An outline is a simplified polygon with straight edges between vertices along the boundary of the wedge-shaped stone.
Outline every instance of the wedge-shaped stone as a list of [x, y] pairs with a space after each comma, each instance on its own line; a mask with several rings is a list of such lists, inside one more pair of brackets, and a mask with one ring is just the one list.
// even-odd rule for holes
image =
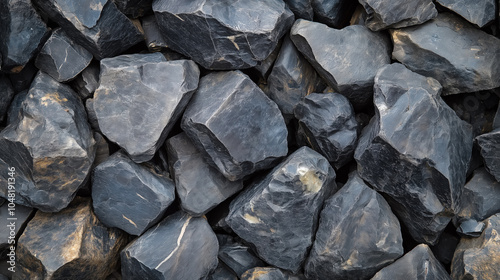
[[495, 13], [496, 9], [497, 1], [493, 0], [481, 0], [477, 1], [457, 0], [437, 0], [436, 2], [458, 14], [463, 17], [468, 21], [476, 25], [481, 28], [483, 27], [495, 19]]
[[91, 63], [73, 80], [72, 85], [75, 90], [79, 95], [82, 100], [92, 97], [95, 91], [99, 87], [99, 82], [100, 68], [98, 63]]
[[500, 149], [498, 149], [500, 142], [500, 127], [494, 131], [477, 136], [475, 140], [479, 147], [480, 151], [482, 157], [486, 168], [490, 174], [494, 176], [496, 180], [500, 182]]
[[235, 273], [238, 277], [242, 277], [243, 274], [248, 270], [252, 268], [259, 267], [267, 265], [256, 256], [251, 248], [237, 241], [232, 242], [220, 243], [220, 247], [218, 255], [220, 260]]

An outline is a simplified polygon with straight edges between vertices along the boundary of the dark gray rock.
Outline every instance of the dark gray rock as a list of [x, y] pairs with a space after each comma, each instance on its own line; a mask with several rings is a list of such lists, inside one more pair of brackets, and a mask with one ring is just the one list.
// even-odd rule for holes
[[115, 56], [121, 54], [123, 51], [144, 40], [142, 35], [132, 21], [119, 11], [113, 1], [109, 0], [81, 0], [76, 2], [72, 0], [33, 0], [34, 4], [53, 21], [59, 25], [74, 42], [82, 46], [92, 53], [96, 59]]
[[[35, 79], [17, 114], [13, 117], [13, 121], [0, 134], [0, 166], [6, 170], [8, 165], [16, 168], [16, 200], [19, 204], [37, 208], [43, 211], [56, 212], [66, 207], [71, 201], [79, 188], [86, 179], [95, 156], [95, 144], [82, 102], [70, 87], [59, 83], [46, 74], [40, 72]], [[0, 179], [0, 196], [7, 197], [7, 175], [3, 173]]]
[[[265, 59], [257, 63], [257, 64], [253, 69], [257, 70], [260, 74], [265, 81], [268, 77], [276, 59], [277, 59], [279, 53], [281, 49], [282, 42], [285, 40], [283, 39], [278, 42], [278, 43], [274, 49], [269, 56]], [[282, 37], [287, 39], [287, 36]]]
[[142, 16], [152, 11], [152, 4], [153, 0], [113, 0], [119, 10], [124, 13], [124, 14], [133, 18], [137, 18]]
[[[10, 245], [15, 245], [12, 240], [18, 241], [19, 236], [22, 232], [22, 230], [27, 224], [34, 213], [36, 209], [15, 204], [10, 201], [6, 201], [0, 208], [0, 252], [6, 249], [8, 254], [10, 251]], [[1, 254], [0, 257], [4, 257], [4, 254]], [[12, 236], [16, 239], [11, 239]]]
[[85, 102], [85, 107], [87, 112], [88, 120], [88, 121], [92, 129], [97, 132], [101, 132], [100, 128], [99, 127], [99, 123], [97, 118], [96, 113], [94, 109], [94, 99], [92, 98], [88, 98]]
[[452, 261], [454, 252], [460, 240], [460, 238], [456, 233], [451, 231], [449, 232], [445, 230], [441, 235], [437, 244], [432, 247], [432, 251], [434, 255], [442, 264], [446, 265], [450, 265]]
[[5, 118], [10, 105], [12, 100], [13, 100], [15, 93], [11, 83], [8, 77], [2, 73], [0, 73], [0, 123], [4, 121]]
[[496, 181], [500, 181], [500, 151], [498, 148], [500, 144], [500, 129], [493, 130], [494, 131], [477, 136], [475, 140], [479, 147], [481, 155], [483, 159], [485, 166], [489, 173], [495, 177]]
[[34, 65], [34, 60], [30, 60], [19, 73], [10, 73], [9, 76], [10, 79], [15, 92], [20, 92], [29, 89], [34, 78], [40, 70]]
[[500, 87], [500, 39], [481, 31], [457, 16], [447, 13], [441, 13], [435, 18], [421, 25], [403, 28], [390, 31], [394, 45], [392, 57], [402, 63], [411, 70], [425, 76], [434, 78], [440, 82], [443, 87], [443, 95], [472, 92]]
[[276, 104], [271, 100], [244, 74], [238, 71], [212, 73], [205, 76], [200, 80], [200, 85], [186, 109], [181, 124], [182, 128], [200, 151], [205, 151], [208, 155], [212, 164], [216, 166], [225, 177], [232, 181], [238, 180], [256, 171], [271, 167], [277, 160], [287, 154], [287, 130], [282, 116]]
[[94, 160], [92, 169], [98, 165], [106, 160], [110, 155], [109, 145], [108, 144], [105, 138], [98, 132], [94, 132], [93, 135], [96, 142], [96, 149], [95, 160]]
[[220, 261], [216, 269], [208, 276], [207, 280], [239, 280], [239, 278], [228, 268], [223, 264]]
[[267, 265], [261, 260], [255, 256], [252, 249], [245, 245], [238, 242], [232, 242], [225, 244], [220, 244], [219, 252], [218, 255], [220, 260], [235, 273], [238, 277], [242, 277], [243, 274], [248, 270], [252, 268], [264, 266]]
[[497, 107], [497, 111], [496, 111], [492, 125], [492, 129], [494, 130], [500, 128], [500, 101]]
[[241, 280], [290, 280], [287, 276], [283, 271], [278, 268], [272, 267], [256, 267], [258, 268], [253, 268], [247, 271], [242, 275]]
[[311, 245], [316, 231], [318, 216], [325, 198], [338, 189], [335, 183], [335, 172], [326, 159], [316, 152], [307, 147], [302, 147], [278, 165], [265, 177], [246, 190], [231, 202], [230, 211], [226, 220], [229, 225], [237, 235], [255, 247], [257, 255], [271, 265], [289, 270], [295, 273], [299, 271]]
[[495, 13], [497, 4], [495, 0], [482, 0], [478, 1], [456, 0], [437, 0], [436, 2], [445, 7], [458, 14], [464, 18], [468, 21], [476, 25], [481, 28], [483, 27], [495, 19]]
[[110, 140], [122, 146], [135, 162], [149, 161], [165, 140], [172, 127], [176, 123], [197, 87], [199, 78], [199, 70], [196, 64], [189, 60], [167, 61], [160, 52], [151, 54], [139, 54], [125, 55], [101, 60], [101, 72], [99, 88], [95, 92], [93, 100], [93, 108], [96, 114], [100, 130]]
[[348, 97], [355, 107], [368, 104], [372, 97], [374, 77], [378, 69], [385, 65], [390, 63], [390, 42], [381, 34], [372, 32], [364, 26], [358, 25], [349, 26], [339, 30], [334, 29], [322, 24], [299, 19], [295, 23], [290, 32], [291, 39], [297, 48], [309, 61], [316, 70], [334, 90]]
[[149, 51], [153, 52], [165, 50], [168, 46], [159, 28], [155, 15], [151, 15], [141, 18], [142, 27], [144, 31], [144, 35], [147, 47]]
[[483, 222], [479, 222], [473, 219], [469, 219], [461, 222], [461, 223], [457, 229], [457, 233], [461, 236], [472, 237], [479, 237], [483, 231], [485, 227], [485, 225]]
[[18, 122], [21, 117], [20, 112], [21, 114], [21, 108], [24, 101], [28, 95], [29, 91], [25, 90], [16, 94], [15, 94], [13, 99], [8, 110], [7, 117], [7, 123], [14, 123]]
[[269, 56], [277, 44], [279, 39], [286, 33], [292, 24], [294, 19], [293, 13], [288, 9], [283, 1], [275, 0], [263, 0], [235, 1], [198, 0], [191, 2], [158, 0], [153, 2], [153, 8], [161, 30], [170, 48], [191, 58], [205, 68], [216, 70], [242, 69], [252, 67]]
[[119, 228], [133, 235], [140, 235], [162, 218], [168, 206], [174, 201], [175, 195], [175, 187], [172, 181], [165, 176], [138, 164], [134, 162], [121, 152], [117, 152], [111, 156], [93, 170], [92, 185], [92, 195], [93, 205], [95, 213], [101, 222], [107, 226]]
[[284, 1], [295, 15], [296, 18], [301, 18], [312, 21], [314, 17], [314, 13], [312, 5], [312, 0], [284, 0]]
[[205, 214], [219, 204], [239, 191], [243, 188], [243, 183], [241, 180], [232, 182], [227, 179], [214, 167], [208, 164], [199, 150], [197, 150], [185, 133], [181, 133], [167, 140], [166, 145], [168, 153], [168, 160], [172, 175], [175, 181], [175, 187], [181, 201], [181, 205], [182, 209], [194, 216], [199, 216]]
[[437, 81], [412, 72], [400, 64], [391, 64], [381, 69], [375, 78], [374, 94], [375, 116], [360, 137], [354, 156], [358, 164], [359, 175], [378, 191], [386, 194], [389, 203], [396, 214], [408, 229], [411, 235], [416, 241], [433, 245], [450, 220], [457, 207], [465, 183], [467, 167], [472, 153], [472, 129], [467, 123], [459, 119], [455, 113], [440, 97], [441, 87]]
[[98, 63], [90, 63], [73, 81], [72, 85], [75, 90], [78, 94], [82, 100], [92, 97], [96, 89], [98, 88], [99, 84], [100, 67]]
[[169, 216], [153, 228], [149, 230], [140, 237], [125, 247], [121, 253], [122, 275], [124, 279], [168, 279], [185, 280], [202, 279], [217, 267], [218, 262], [217, 255], [219, 245], [216, 237], [205, 218], [201, 217], [193, 217], [180, 211]]
[[349, 0], [312, 0], [312, 6], [314, 11], [315, 21], [323, 23], [335, 28], [341, 28], [348, 24], [352, 14], [354, 12], [357, 2]]
[[325, 156], [337, 170], [352, 159], [356, 145], [358, 124], [355, 118], [354, 111], [347, 98], [337, 93], [327, 93], [323, 94], [313, 93], [304, 98], [295, 109], [295, 116], [299, 123], [298, 133], [306, 140], [308, 145], [318, 152]]
[[311, 279], [368, 279], [380, 269], [403, 255], [402, 236], [399, 221], [392, 212], [389, 205], [380, 194], [368, 187], [355, 172], [350, 174], [348, 182], [332, 196], [326, 200], [320, 217], [320, 221], [314, 244], [304, 267], [305, 275]]

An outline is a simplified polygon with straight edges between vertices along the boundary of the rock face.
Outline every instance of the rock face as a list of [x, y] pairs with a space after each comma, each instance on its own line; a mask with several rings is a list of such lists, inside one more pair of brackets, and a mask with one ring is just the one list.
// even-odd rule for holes
[[247, 189], [231, 202], [230, 211], [226, 219], [228, 224], [238, 236], [254, 246], [258, 255], [269, 264], [297, 273], [305, 259], [312, 242], [317, 225], [318, 216], [325, 198], [337, 189], [335, 182], [335, 172], [324, 157], [307, 147], [303, 147], [292, 154], [274, 169], [263, 179]]
[[114, 0], [113, 2], [116, 4], [117, 8], [125, 14], [134, 18], [140, 17], [145, 15], [145, 14], [150, 12], [153, 0]]
[[199, 88], [187, 107], [182, 120], [181, 126], [199, 150], [207, 153], [211, 161], [225, 177], [232, 181], [238, 180], [256, 171], [268, 168], [280, 158], [287, 154], [287, 130], [282, 116], [276, 104], [272, 101], [244, 74], [238, 71], [220, 72], [208, 74], [201, 79]]
[[243, 280], [289, 280], [289, 278], [280, 269], [273, 267], [259, 267], [248, 270], [244, 273], [241, 278]]
[[239, 278], [229, 269], [223, 264], [219, 262], [219, 264], [217, 268], [208, 276], [207, 280], [239, 280]]
[[210, 271], [216, 268], [218, 263], [217, 254], [219, 245], [216, 237], [205, 218], [201, 217], [193, 217], [182, 212], [178, 212], [169, 216], [157, 225], [149, 230], [122, 250], [121, 254], [122, 274], [124, 279], [169, 279], [184, 280], [201, 279], [208, 275]]
[[343, 0], [311, 0], [316, 22], [317, 21], [323, 23], [335, 28], [342, 28], [348, 23], [351, 16], [355, 9], [357, 3], [355, 1]]
[[348, 26], [340, 30], [334, 29], [322, 24], [299, 19], [295, 23], [290, 32], [291, 39], [297, 48], [309, 61], [316, 70], [334, 90], [346, 96], [355, 106], [368, 104], [371, 99], [373, 90], [373, 80], [378, 69], [383, 66], [390, 63], [389, 51], [391, 46], [382, 34], [372, 32], [366, 27], [359, 25]]
[[7, 75], [0, 73], [0, 123], [4, 120], [12, 100], [13, 100], [15, 93], [11, 83]]
[[312, 0], [284, 0], [284, 1], [288, 6], [293, 13], [295, 14], [296, 18], [302, 18], [308, 20], [313, 20], [314, 14], [313, 8], [312, 5]]
[[400, 64], [392, 64], [381, 69], [376, 76], [374, 90], [375, 116], [363, 132], [355, 152], [355, 158], [358, 164], [359, 175], [377, 190], [387, 195], [392, 208], [417, 242], [434, 244], [450, 220], [460, 198], [465, 181], [466, 172], [472, 151], [472, 131], [470, 125], [459, 119], [453, 110], [447, 106], [440, 97], [441, 87], [436, 80], [413, 73]]
[[119, 152], [114, 154], [94, 169], [92, 181], [92, 195], [94, 210], [99, 220], [107, 226], [119, 228], [133, 235], [140, 235], [150, 227], [155, 224], [161, 219], [167, 208], [174, 201], [175, 195], [175, 187], [172, 181], [162, 174], [156, 174], [154, 171], [135, 163], [122, 153]]
[[[68, 205], [87, 176], [95, 156], [95, 142], [90, 128], [87, 122], [85, 110], [81, 101], [70, 87], [59, 83], [46, 74], [40, 72], [33, 82], [29, 92], [22, 103], [18, 113], [13, 117], [13, 121], [0, 134], [0, 166], [6, 170], [9, 165], [16, 168], [16, 202], [23, 205], [37, 208], [43, 211], [56, 212], [64, 208]], [[7, 197], [7, 174], [2, 174], [0, 178], [0, 196]]]
[[102, 225], [93, 213], [90, 200], [77, 197], [67, 208], [58, 213], [44, 213], [39, 211], [29, 223], [19, 241], [17, 249], [18, 263], [13, 278], [17, 280], [30, 279], [105, 279], [115, 268], [120, 250], [126, 243], [127, 239], [124, 233], [116, 229], [109, 229]]
[[0, 206], [0, 257], [4, 258], [4, 248], [7, 252], [11, 251], [9, 247], [12, 245], [12, 239], [9, 238], [12, 236], [18, 237], [22, 232], [22, 228], [26, 226], [35, 211], [33, 208], [12, 204], [11, 202], [7, 201]]
[[92, 97], [96, 89], [98, 88], [100, 80], [99, 79], [100, 72], [100, 68], [98, 63], [90, 63], [81, 73], [81, 74], [76, 77], [72, 84], [76, 91], [79, 95], [82, 100]]
[[432, 77], [439, 81], [443, 87], [443, 95], [480, 91], [500, 87], [500, 39], [479, 30], [460, 18], [449, 13], [442, 13], [435, 18], [421, 25], [394, 30], [390, 30], [394, 46], [392, 57], [402, 63], [411, 70], [425, 76]]
[[196, 64], [189, 60], [167, 61], [161, 53], [141, 54], [125, 55], [101, 60], [101, 76], [100, 84], [94, 95], [93, 108], [96, 114], [100, 129], [107, 138], [121, 146], [135, 162], [142, 162], [150, 160], [156, 151], [163, 143], [172, 127], [178, 119], [198, 85], [199, 75], [199, 70]]
[[207, 163], [201, 152], [197, 150], [185, 133], [181, 133], [167, 140], [166, 144], [167, 148], [170, 171], [175, 181], [175, 186], [181, 202], [181, 208], [192, 215], [199, 216], [206, 213], [216, 206], [242, 189], [243, 185], [243, 181], [230, 181], [215, 168]]
[[241, 69], [253, 67], [259, 62], [267, 58], [277, 44], [279, 39], [285, 34], [292, 24], [294, 19], [293, 13], [288, 9], [283, 1], [275, 0], [255, 0], [231, 2], [212, 0], [197, 0], [193, 2], [158, 0], [153, 2], [153, 8], [160, 28], [169, 47], [189, 57], [207, 69], [220, 70]]
[[475, 140], [479, 146], [481, 155], [485, 164], [486, 169], [488, 170], [490, 174], [494, 176], [497, 181], [500, 181], [500, 152], [498, 148], [500, 141], [500, 129], [497, 129], [492, 132], [480, 135]]
[[220, 244], [219, 254], [218, 255], [220, 260], [235, 273], [238, 277], [242, 277], [243, 274], [248, 270], [257, 267], [265, 266], [266, 264], [264, 262], [254, 255], [253, 251], [247, 246], [238, 242], [229, 242], [225, 244]]
[[167, 48], [168, 46], [165, 40], [162, 35], [154, 15], [152, 15], [141, 18], [142, 27], [144, 31], [145, 40], [149, 51], [154, 52], [163, 50]]
[[463, 17], [468, 21], [476, 25], [481, 28], [483, 27], [495, 19], [495, 13], [497, 2], [494, 0], [468, 1], [464, 0], [437, 0], [436, 2], [458, 14]]

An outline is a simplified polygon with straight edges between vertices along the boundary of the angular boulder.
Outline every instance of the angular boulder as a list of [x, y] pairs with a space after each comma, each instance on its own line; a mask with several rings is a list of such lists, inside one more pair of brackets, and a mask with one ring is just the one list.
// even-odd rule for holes
[[92, 97], [96, 89], [98, 88], [100, 80], [99, 79], [100, 72], [100, 68], [98, 63], [91, 63], [73, 80], [72, 85], [75, 90], [79, 95], [82, 100], [84, 100]]
[[498, 148], [500, 144], [500, 128], [493, 131], [477, 136], [475, 140], [479, 147], [481, 155], [483, 159], [485, 166], [489, 173], [495, 177], [496, 181], [500, 181], [500, 151]]
[[470, 22], [481, 28], [483, 27], [495, 19], [496, 6], [499, 5], [497, 1], [493, 0], [468, 1], [466, 0], [436, 0], [436, 2], [445, 7], [458, 14]]
[[161, 51], [167, 49], [168, 46], [160, 31], [155, 15], [145, 16], [145, 17], [141, 18], [142, 27], [144, 31], [144, 35], [147, 46], [149, 51], [152, 52]]
[[257, 267], [265, 266], [266, 265], [263, 261], [256, 257], [251, 248], [239, 242], [228, 242], [220, 245], [218, 256], [221, 261], [235, 273], [238, 277], [242, 277], [243, 274], [248, 270]]
[[207, 280], [239, 280], [239, 278], [228, 268], [223, 264], [219, 262], [219, 264], [215, 270], [208, 276]]
[[313, 20], [314, 16], [314, 12], [312, 6], [312, 1], [310, 0], [284, 0], [284, 1], [288, 6], [293, 13], [295, 14], [296, 18], [302, 18], [308, 20]]
[[334, 28], [342, 28], [349, 23], [349, 20], [356, 7], [356, 1], [344, 0], [310, 0], [313, 8], [315, 21], [323, 23], [328, 25]]

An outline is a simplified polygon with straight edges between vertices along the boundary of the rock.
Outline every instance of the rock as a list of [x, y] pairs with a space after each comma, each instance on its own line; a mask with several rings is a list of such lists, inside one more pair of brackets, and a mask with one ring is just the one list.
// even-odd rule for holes
[[477, 136], [475, 140], [479, 147], [481, 155], [483, 159], [485, 166], [489, 173], [495, 177], [496, 181], [500, 181], [500, 151], [497, 149], [500, 144], [500, 129], [493, 130], [494, 131]]
[[256, 267], [258, 268], [253, 268], [247, 271], [242, 275], [241, 280], [289, 280], [289, 279], [279, 268], [271, 267]]
[[415, 241], [433, 245], [450, 220], [457, 207], [466, 178], [466, 173], [472, 150], [472, 131], [470, 125], [459, 119], [453, 110], [440, 98], [441, 85], [435, 80], [412, 72], [399, 63], [386, 66], [379, 71], [375, 79], [374, 92], [375, 116], [364, 130], [358, 142], [354, 157], [358, 164], [359, 175], [378, 191], [384, 193], [395, 213], [406, 226]]
[[236, 1], [230, 5], [214, 0], [189, 2], [161, 0], [153, 1], [153, 9], [160, 28], [166, 41], [170, 48], [189, 57], [205, 68], [215, 70], [243, 69], [252, 67], [269, 56], [277, 44], [279, 39], [288, 31], [294, 20], [293, 13], [288, 9], [283, 1], [275, 0], [262, 0]]
[[149, 230], [140, 237], [125, 247], [121, 253], [122, 273], [123, 279], [166, 279], [187, 280], [200, 279], [206, 276], [218, 266], [217, 254], [219, 245], [216, 237], [205, 218], [201, 217], [193, 217], [182, 212], [178, 212], [169, 216], [153, 228]]
[[493, 130], [500, 128], [500, 102], [499, 102], [497, 107], [497, 111], [496, 111], [492, 125]]
[[373, 91], [373, 80], [378, 69], [391, 62], [389, 54], [390, 44], [382, 34], [373, 32], [364, 26], [358, 25], [349, 26], [339, 30], [334, 29], [322, 24], [299, 19], [295, 23], [290, 32], [291, 39], [297, 48], [306, 58], [316, 70], [335, 91], [348, 97], [355, 107], [370, 103]]
[[210, 280], [238, 280], [239, 278], [229, 269], [223, 264], [219, 262], [219, 264], [215, 270], [209, 275], [207, 279]]
[[323, 23], [335, 28], [342, 28], [348, 24], [351, 16], [355, 9], [356, 5], [356, 1], [342, 0], [312, 0], [312, 5], [314, 12], [315, 17], [315, 21]]
[[78, 94], [82, 100], [84, 100], [92, 97], [95, 91], [99, 86], [99, 82], [100, 68], [99, 64], [95, 63], [90, 63], [73, 81], [72, 85], [75, 90]]
[[[85, 110], [81, 101], [69, 86], [58, 83], [46, 74], [40, 72], [35, 79], [29, 91], [12, 123], [0, 133], [0, 165], [5, 171], [9, 165], [16, 168], [16, 202], [22, 205], [36, 208], [48, 212], [57, 212], [65, 208], [71, 201], [80, 187], [86, 179], [95, 156], [95, 142], [92, 136], [92, 132], [87, 122]], [[0, 177], [0, 196], [6, 197], [7, 193], [6, 186], [7, 177]]]
[[[260, 74], [262, 78], [267, 81], [267, 79], [278, 55], [281, 49], [282, 43], [285, 40], [283, 39], [284, 40], [280, 40], [274, 49], [269, 56], [265, 59], [257, 63], [257, 64], [253, 69], [257, 70]], [[284, 36], [284, 38], [287, 38], [289, 36]]]
[[92, 169], [93, 169], [100, 164], [106, 160], [110, 155], [109, 145], [108, 144], [105, 138], [98, 132], [94, 132], [93, 135], [96, 142], [96, 154]]
[[441, 13], [435, 18], [421, 25], [394, 30], [390, 30], [394, 46], [392, 57], [402, 63], [409, 69], [422, 75], [434, 78], [440, 82], [443, 87], [443, 95], [472, 92], [500, 87], [500, 43], [500, 39], [479, 30], [460, 18], [448, 13]]
[[243, 183], [241, 180], [232, 182], [225, 178], [216, 168], [209, 165], [203, 157], [203, 154], [198, 151], [185, 133], [181, 133], [167, 140], [166, 145], [168, 153], [169, 164], [175, 183], [175, 187], [181, 201], [181, 205], [182, 209], [194, 216], [199, 216], [205, 214], [219, 204], [239, 191], [243, 188]]
[[28, 90], [24, 90], [14, 95], [14, 98], [13, 98], [7, 113], [7, 123], [17, 123], [21, 117], [20, 111], [23, 103], [26, 98], [28, 95], [29, 91]]
[[473, 219], [469, 219], [464, 221], [463, 221], [457, 229], [457, 233], [462, 236], [473, 237], [479, 237], [483, 231], [485, 227], [485, 223], [479, 222]]
[[497, 2], [494, 0], [468, 1], [462, 0], [438, 0], [436, 2], [445, 7], [458, 14], [470, 22], [481, 28], [483, 27], [495, 19], [495, 13]]
[[10, 0], [6, 1], [1, 1], [0, 6], [0, 37], [0, 69], [5, 72], [19, 73], [37, 52], [50, 33], [47, 27], [32, 5], [30, 0]]
[[99, 127], [99, 123], [97, 118], [96, 113], [94, 109], [94, 99], [92, 98], [88, 98], [87, 100], [86, 98], [85, 104], [86, 112], [87, 110], [88, 121], [91, 127], [94, 131], [102, 133]]
[[253, 251], [247, 246], [238, 242], [233, 242], [226, 244], [220, 244], [219, 252], [218, 255], [220, 260], [235, 273], [238, 277], [242, 277], [243, 274], [248, 270], [257, 267], [265, 266], [266, 264], [264, 262], [254, 255]]
[[8, 77], [0, 72], [0, 123], [4, 121], [6, 115], [9, 107], [14, 97], [15, 93], [11, 83]]
[[454, 252], [459, 242], [460, 238], [456, 233], [451, 231], [449, 232], [445, 230], [441, 235], [437, 244], [432, 247], [432, 251], [435, 257], [443, 264], [447, 266], [451, 264], [453, 257]]
[[190, 60], [168, 61], [160, 53], [142, 54], [125, 55], [101, 60], [101, 67], [100, 84], [94, 95], [93, 106], [99, 124], [99, 128], [106, 137], [120, 146], [130, 155], [131, 159], [137, 162], [142, 162], [150, 160], [158, 148], [162, 145], [171, 129], [177, 121], [198, 85], [199, 70], [196, 64]]
[[9, 76], [10, 79], [15, 92], [20, 92], [26, 90], [28, 90], [31, 85], [32, 81], [39, 71], [39, 70], [34, 64], [34, 60], [30, 60], [19, 73], [10, 73]]
[[226, 220], [235, 233], [255, 248], [257, 253], [263, 260], [271, 265], [291, 271], [295, 273], [299, 271], [311, 245], [316, 231], [317, 221], [324, 199], [337, 190], [335, 182], [335, 172], [326, 159], [306, 146], [296, 151], [278, 165], [265, 177], [247, 189], [231, 202], [230, 211]]
[[328, 159], [336, 169], [340, 168], [352, 159], [357, 140], [357, 134], [358, 124], [355, 118], [354, 111], [347, 98], [337, 93], [328, 93], [324, 94], [312, 93], [304, 98], [295, 109], [295, 116], [298, 121], [299, 125], [298, 133], [302, 134], [302, 138], [307, 139], [308, 145]]
[[155, 52], [165, 50], [168, 46], [159, 28], [155, 15], [151, 15], [141, 18], [142, 27], [144, 31], [144, 35], [147, 46], [150, 52]]
[[392, 212], [389, 205], [380, 194], [368, 187], [356, 173], [351, 173], [349, 179], [345, 185], [331, 197], [326, 200], [320, 217], [320, 221], [315, 241], [305, 265], [304, 269], [306, 277], [313, 279], [368, 279], [381, 269], [403, 255], [402, 236], [399, 221]]
[[142, 41], [143, 37], [134, 23], [118, 10], [113, 0], [83, 0], [76, 2], [69, 0], [33, 0], [34, 4], [53, 21], [59, 25], [74, 42], [85, 48], [94, 55], [95, 58], [100, 60], [106, 57], [112, 57], [120, 54], [129, 48]]
[[312, 21], [314, 17], [314, 13], [312, 5], [312, 0], [284, 0], [284, 1], [295, 15], [296, 18], [301, 18]]
[[272, 101], [244, 74], [238, 71], [212, 73], [205, 76], [200, 80], [200, 86], [187, 107], [182, 119], [181, 126], [198, 150], [207, 152], [212, 165], [216, 166], [225, 177], [232, 181], [236, 181], [256, 171], [272, 167], [277, 160], [287, 154], [287, 130], [282, 116], [276, 104]]
[[119, 10], [124, 13], [124, 14], [133, 18], [137, 18], [143, 16], [148, 13], [152, 11], [151, 8], [153, 0], [113, 0]]
[[425, 279], [448, 280], [452, 280], [442, 265], [434, 256], [428, 246], [424, 244], [420, 244], [392, 264], [387, 266], [375, 274], [372, 280], [401, 279]]
[[480, 237], [474, 238], [462, 237], [454, 255], [451, 267], [451, 275], [453, 279], [463, 280], [468, 279], [497, 279], [500, 274], [500, 258], [499, 254], [500, 250], [500, 241], [498, 233], [500, 230], [500, 212], [483, 221], [487, 225]]
[[45, 213], [38, 211], [35, 216], [29, 223], [19, 239], [17, 251], [18, 261], [16, 267], [16, 271], [13, 275], [13, 280], [30, 279], [103, 279], [113, 271], [117, 263], [120, 250], [127, 242], [126, 235], [121, 231], [104, 227], [93, 213], [90, 200], [78, 197], [65, 209], [57, 213]]
[[29, 221], [35, 211], [33, 208], [26, 207], [21, 205], [17, 205], [7, 200], [5, 203], [1, 205], [0, 210], [0, 252], [6, 250], [6, 253], [0, 254], [1, 259], [12, 250], [10, 250], [11, 245], [15, 245], [13, 241], [17, 242], [22, 230], [26, 225]]

